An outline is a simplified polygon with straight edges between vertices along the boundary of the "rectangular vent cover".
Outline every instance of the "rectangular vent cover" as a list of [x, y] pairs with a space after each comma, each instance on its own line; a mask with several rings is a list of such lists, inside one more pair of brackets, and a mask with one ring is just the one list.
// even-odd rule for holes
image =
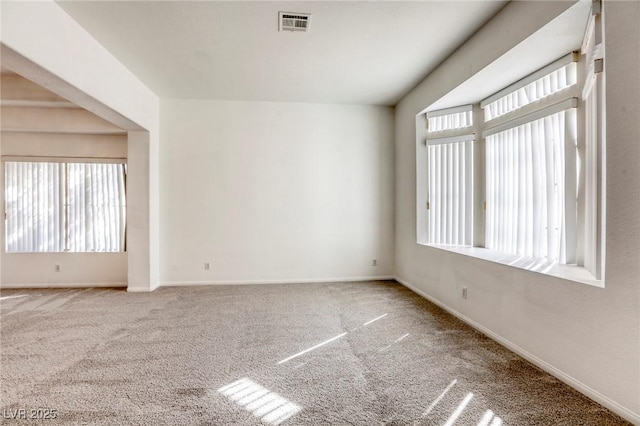
[[283, 12], [279, 12], [279, 31], [309, 32], [310, 22], [311, 18], [311, 14], [299, 13]]

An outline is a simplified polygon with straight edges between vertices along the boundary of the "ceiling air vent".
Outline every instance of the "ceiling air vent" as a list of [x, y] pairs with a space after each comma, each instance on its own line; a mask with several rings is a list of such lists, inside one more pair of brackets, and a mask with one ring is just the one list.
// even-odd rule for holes
[[310, 21], [311, 19], [311, 14], [283, 12], [279, 12], [279, 31], [309, 32]]

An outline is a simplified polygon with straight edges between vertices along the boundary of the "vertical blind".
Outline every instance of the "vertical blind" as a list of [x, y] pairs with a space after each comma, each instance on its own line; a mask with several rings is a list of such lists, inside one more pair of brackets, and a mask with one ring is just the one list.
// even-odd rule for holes
[[485, 121], [489, 121], [556, 93], [561, 91], [575, 84], [577, 80], [576, 68], [576, 64], [572, 62], [548, 74], [489, 103], [483, 106], [484, 110]]
[[5, 167], [6, 241], [6, 252], [59, 252], [65, 250], [65, 217], [64, 198], [66, 183], [66, 176], [63, 163], [44, 163], [6, 162]]
[[48, 163], [44, 162], [5, 162], [6, 229], [6, 252], [108, 252], [125, 251], [126, 207], [125, 180], [125, 164]]
[[432, 244], [455, 245], [472, 245], [473, 205], [472, 181], [473, 177], [473, 140], [448, 143], [428, 143], [429, 189], [428, 200], [429, 204], [428, 209], [429, 233], [428, 242]]
[[564, 213], [564, 168], [565, 112], [560, 112], [486, 137], [486, 165], [487, 173], [486, 192], [487, 200], [485, 244], [487, 248], [529, 257], [544, 258], [553, 261], [559, 261], [561, 250], [561, 230]]
[[124, 247], [126, 208], [123, 165], [117, 164], [85, 164], [75, 163], [69, 165], [69, 251], [77, 252], [98, 251], [122, 251]]
[[438, 111], [427, 113], [428, 123], [428, 132], [438, 132], [453, 129], [467, 128], [473, 125], [473, 115], [471, 106], [467, 106], [461, 111], [457, 111], [443, 114]]

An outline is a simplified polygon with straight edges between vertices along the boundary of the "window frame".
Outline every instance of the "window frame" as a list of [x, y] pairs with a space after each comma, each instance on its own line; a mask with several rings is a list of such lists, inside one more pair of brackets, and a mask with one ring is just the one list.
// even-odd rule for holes
[[578, 242], [582, 256], [579, 260], [596, 279], [603, 280], [605, 275], [605, 234], [606, 224], [605, 220], [606, 156], [606, 114], [604, 96], [604, 57], [603, 26], [600, 1], [594, 1], [581, 48], [581, 53], [584, 57], [584, 86], [580, 88], [580, 96], [583, 104], [582, 113], [585, 133], [579, 145], [586, 166], [582, 168], [580, 177], [584, 185], [580, 190], [578, 200], [583, 214], [578, 220], [579, 226], [585, 228]]
[[[1, 165], [0, 169], [2, 185], [2, 207], [4, 214], [4, 218], [0, 231], [3, 235], [4, 242], [2, 246], [2, 253], [9, 255], [68, 254], [74, 255], [83, 254], [115, 254], [127, 252], [127, 209], [125, 204], [125, 222], [123, 231], [122, 250], [112, 251], [73, 251], [69, 250], [53, 251], [8, 251], [7, 242], [7, 229], [6, 180], [6, 163], [11, 162], [26, 162], [31, 163], [40, 162], [44, 163], [75, 164], [111, 164], [124, 165], [123, 175], [125, 203], [127, 198], [127, 185], [128, 165], [127, 158], [105, 157], [34, 156], [26, 155], [8, 155], [1, 157]], [[65, 234], [64, 239], [64, 244], [65, 248], [69, 247], [69, 225], [65, 218], [64, 230]], [[68, 206], [67, 208], [68, 199], [63, 200], [64, 210], [64, 215], [67, 215]], [[68, 197], [68, 191], [65, 187], [65, 198]], [[69, 183], [68, 181], [64, 184], [68, 187]]]
[[[474, 120], [472, 132], [478, 136], [475, 140], [474, 166], [485, 166], [485, 137], [491, 130], [495, 131], [520, 116], [534, 113], [543, 106], [548, 107], [556, 105], [564, 100], [571, 103], [571, 113], [576, 115], [577, 129], [571, 129], [571, 136], [576, 141], [575, 146], [565, 142], [565, 154], [567, 163], [577, 168], [565, 168], [565, 189], [569, 189], [565, 195], [565, 205], [575, 206], [574, 222], [568, 224], [567, 232], [573, 233], [575, 252], [567, 251], [568, 264], [561, 264], [534, 258], [528, 259], [484, 248], [486, 175], [484, 167], [475, 167], [476, 180], [473, 187], [476, 209], [473, 216], [475, 237], [473, 247], [443, 246], [430, 244], [428, 236], [429, 228], [424, 222], [428, 199], [425, 194], [429, 187], [422, 182], [429, 175], [426, 148], [425, 135], [429, 135], [427, 125], [427, 109], [416, 116], [416, 152], [417, 156], [416, 185], [416, 219], [418, 244], [466, 255], [599, 287], [604, 287], [604, 206], [605, 130], [603, 93], [604, 87], [604, 77], [602, 34], [602, 24], [598, 2], [594, 2], [581, 52], [572, 52], [547, 65], [518, 81], [500, 90], [481, 103], [473, 104]], [[557, 69], [558, 65], [566, 64], [569, 57], [575, 63], [576, 81], [571, 87], [493, 119], [489, 125], [484, 123], [484, 115], [481, 107], [505, 94], [515, 86], [529, 83], [550, 69]], [[588, 79], [590, 69], [593, 83], [590, 87], [598, 90], [595, 117], [597, 144], [592, 149], [590, 180], [585, 178], [585, 127], [587, 123], [585, 113]], [[585, 265], [585, 252], [593, 249], [592, 265]], [[588, 204], [592, 210], [591, 221], [585, 215]], [[589, 47], [587, 40], [590, 35], [597, 41]], [[592, 65], [587, 64], [587, 71], [583, 70], [585, 63], [594, 60]], [[585, 193], [591, 194], [590, 199], [585, 201]], [[452, 107], [445, 110], [454, 110], [460, 107]]]

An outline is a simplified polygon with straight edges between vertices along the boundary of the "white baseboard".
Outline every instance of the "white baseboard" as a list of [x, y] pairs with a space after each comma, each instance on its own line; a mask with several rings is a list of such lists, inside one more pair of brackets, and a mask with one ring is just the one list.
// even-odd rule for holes
[[267, 284], [283, 284], [306, 283], [351, 282], [373, 281], [386, 280], [394, 280], [394, 276], [372, 276], [368, 277], [339, 277], [325, 278], [303, 279], [285, 279], [263, 280], [225, 280], [203, 281], [192, 281], [164, 282], [160, 283], [160, 287], [179, 286], [191, 286], [224, 285], [244, 285]]
[[152, 292], [156, 287], [152, 289], [148, 287], [137, 287], [127, 286], [127, 292], [134, 292], [138, 293], [147, 292]]
[[55, 288], [116, 288], [127, 287], [127, 283], [1, 283], [0, 289], [32, 289]]
[[146, 286], [128, 286], [127, 288], [127, 292], [132, 292], [132, 293], [136, 292], [140, 293], [145, 292], [152, 292], [161, 286], [156, 281], [155, 285], [150, 286], [152, 287]]
[[569, 375], [543, 360], [523, 349], [515, 344], [469, 318], [435, 298], [431, 296], [402, 279], [398, 277], [393, 278], [404, 286], [428, 300], [461, 320], [498, 343], [524, 358], [533, 364], [577, 390], [591, 399], [627, 420], [636, 425], [640, 425], [640, 414], [635, 413]]

